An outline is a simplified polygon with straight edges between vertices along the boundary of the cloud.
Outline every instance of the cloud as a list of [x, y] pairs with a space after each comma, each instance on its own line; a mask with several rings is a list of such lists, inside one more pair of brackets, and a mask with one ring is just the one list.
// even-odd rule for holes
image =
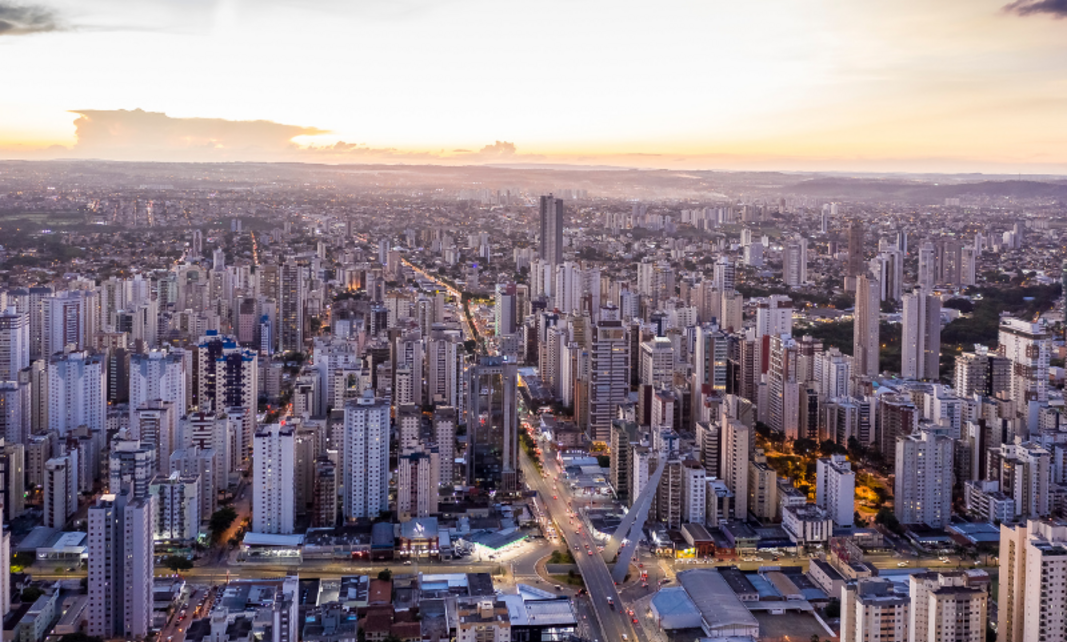
[[4, 0], [0, 0], [0, 36], [22, 35], [55, 31], [60, 28], [54, 13], [46, 7], [38, 5], [24, 5], [10, 3]]
[[282, 124], [264, 120], [248, 121], [236, 121], [213, 118], [172, 118], [161, 112], [150, 112], [136, 110], [72, 110], [80, 116], [74, 121], [76, 141], [74, 149], [80, 155], [96, 155], [112, 158], [157, 160], [162, 157], [187, 159], [214, 158], [253, 158], [273, 155], [297, 149], [293, 139], [298, 136], [312, 136], [329, 132], [317, 128]]
[[1004, 11], [1021, 16], [1028, 16], [1038, 14], [1047, 14], [1057, 18], [1067, 18], [1067, 0], [1017, 0], [1004, 7]]
[[496, 156], [513, 156], [517, 154], [517, 150], [514, 143], [496, 140], [494, 144], [484, 146], [478, 153], [479, 155]]

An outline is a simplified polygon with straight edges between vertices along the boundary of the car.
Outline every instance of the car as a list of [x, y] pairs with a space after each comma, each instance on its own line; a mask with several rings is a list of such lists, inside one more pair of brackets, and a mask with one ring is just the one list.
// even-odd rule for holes
[[896, 565], [899, 567], [905, 567], [909, 565], [909, 563], [905, 561], [901, 562], [900, 562]]
[[556, 500], [558, 499], [558, 496], [554, 495], [553, 494], [553, 499]]
[[405, 560], [403, 563], [404, 566], [412, 565], [412, 561], [410, 560]]
[[586, 552], [589, 554], [587, 555], [592, 556], [594, 551], [590, 550]]
[[638, 624], [639, 623], [637, 618], [635, 616], [632, 620], [633, 625], [634, 624]]
[[622, 635], [621, 633], [621, 638], [623, 641], [627, 641], [628, 639], [628, 635], [624, 633]]
[[638, 563], [638, 567], [643, 569], [644, 568], [644, 564], [642, 563]]

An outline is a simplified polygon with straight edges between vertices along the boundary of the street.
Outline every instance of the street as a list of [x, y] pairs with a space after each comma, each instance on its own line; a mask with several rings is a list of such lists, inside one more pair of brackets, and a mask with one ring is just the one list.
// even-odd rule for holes
[[[567, 515], [568, 509], [567, 503], [569, 495], [565, 485], [559, 486], [553, 480], [562, 472], [551, 458], [545, 458], [544, 469], [549, 478], [543, 478], [523, 451], [520, 451], [521, 462], [527, 485], [538, 492], [548, 512], [557, 525], [560, 534], [574, 555], [576, 564], [586, 587], [601, 634], [592, 639], [615, 642], [623, 639], [623, 635], [634, 639], [635, 630], [630, 619], [625, 612], [626, 607], [611, 577], [608, 567], [597, 550], [597, 543], [584, 528], [580, 533]], [[608, 604], [609, 598], [615, 606]]]

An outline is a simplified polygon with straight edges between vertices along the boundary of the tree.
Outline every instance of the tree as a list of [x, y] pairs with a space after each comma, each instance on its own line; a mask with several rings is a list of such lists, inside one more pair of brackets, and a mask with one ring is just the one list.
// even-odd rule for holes
[[884, 526], [891, 531], [898, 534], [903, 533], [903, 528], [893, 512], [890, 509], [882, 507], [878, 512], [875, 519], [876, 523]]
[[222, 536], [230, 527], [237, 518], [237, 511], [231, 506], [224, 506], [213, 513], [210, 518], [209, 523], [210, 529], [214, 538], [218, 541]]
[[392, 577], [392, 571], [387, 568], [378, 573], [377, 578], [384, 581], [390, 581]]
[[164, 564], [165, 566], [175, 572], [185, 571], [193, 568], [193, 562], [184, 557], [177, 555], [170, 555], [165, 559]]
[[794, 453], [801, 456], [805, 456], [815, 451], [818, 445], [813, 439], [801, 438], [794, 441], [793, 448]]
[[35, 586], [31, 586], [24, 589], [21, 593], [20, 598], [23, 603], [33, 603], [45, 593], [42, 589]]
[[840, 601], [836, 598], [831, 598], [828, 603], [825, 609], [825, 613], [826, 617], [832, 619], [840, 617], [841, 609]]

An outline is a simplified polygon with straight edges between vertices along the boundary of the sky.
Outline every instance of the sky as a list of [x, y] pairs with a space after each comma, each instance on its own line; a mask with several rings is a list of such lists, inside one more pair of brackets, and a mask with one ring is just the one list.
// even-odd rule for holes
[[331, 163], [560, 163], [658, 168], [1024, 173], [1067, 174], [1067, 0], [896, 0], [890, 3], [843, 0], [267, 0], [0, 0], [0, 159], [91, 158], [160, 161], [297, 161]]

